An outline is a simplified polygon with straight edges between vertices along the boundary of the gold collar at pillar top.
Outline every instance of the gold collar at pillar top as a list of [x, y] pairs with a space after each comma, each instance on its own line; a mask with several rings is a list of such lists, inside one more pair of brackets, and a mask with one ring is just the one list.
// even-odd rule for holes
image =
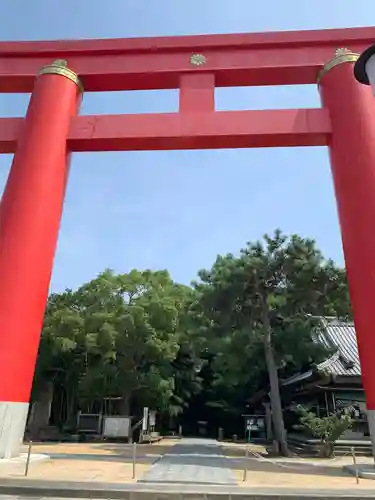
[[351, 51], [350, 49], [344, 48], [340, 48], [335, 51], [335, 56], [329, 61], [325, 64], [319, 72], [317, 78], [317, 82], [319, 85], [323, 76], [336, 66], [345, 63], [352, 62], [356, 62], [359, 57], [359, 54]]
[[81, 93], [83, 93], [84, 89], [82, 84], [77, 74], [73, 71], [67, 67], [67, 61], [63, 60], [56, 60], [50, 65], [45, 66], [41, 69], [38, 76], [46, 74], [54, 74], [63, 76], [69, 79], [75, 83], [78, 87]]

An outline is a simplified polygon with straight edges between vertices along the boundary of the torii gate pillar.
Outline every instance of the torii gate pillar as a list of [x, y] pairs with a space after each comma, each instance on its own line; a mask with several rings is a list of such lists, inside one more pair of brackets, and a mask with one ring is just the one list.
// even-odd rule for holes
[[354, 77], [353, 67], [360, 54], [341, 49], [337, 51], [336, 56], [324, 66], [319, 76], [319, 85], [323, 106], [329, 111], [332, 128], [332, 136], [329, 145], [329, 151], [343, 245], [345, 261], [361, 366], [362, 380], [366, 396], [367, 416], [375, 455], [375, 336], [374, 323], [375, 301], [375, 233], [373, 229], [375, 221], [375, 100], [370, 87], [359, 84]]
[[80, 83], [76, 74], [68, 69], [62, 60], [43, 68], [37, 77], [22, 131], [1, 202], [0, 219], [0, 452], [0, 459], [18, 456], [24, 433], [35, 366], [58, 234], [69, 168], [69, 153], [67, 149], [67, 139], [71, 118], [76, 114], [80, 101]]

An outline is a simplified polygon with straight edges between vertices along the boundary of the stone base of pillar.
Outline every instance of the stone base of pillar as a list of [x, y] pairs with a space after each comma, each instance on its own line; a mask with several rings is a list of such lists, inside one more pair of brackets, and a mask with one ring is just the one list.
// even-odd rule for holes
[[7, 459], [19, 456], [24, 437], [25, 429], [28, 413], [29, 403], [13, 402], [0, 402], [0, 459]]

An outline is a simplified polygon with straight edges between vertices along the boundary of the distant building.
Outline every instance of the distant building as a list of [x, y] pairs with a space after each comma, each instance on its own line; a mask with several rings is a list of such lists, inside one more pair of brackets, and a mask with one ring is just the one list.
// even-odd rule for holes
[[330, 349], [333, 354], [328, 359], [305, 372], [297, 374], [287, 379], [280, 381], [280, 385], [286, 426], [291, 437], [295, 434], [294, 426], [296, 419], [295, 407], [302, 405], [322, 416], [345, 409], [350, 412], [355, 421], [352, 429], [342, 436], [342, 440], [356, 440], [365, 445], [369, 440], [364, 391], [362, 386], [360, 365], [355, 330], [353, 323], [344, 322], [330, 318], [321, 318], [321, 327], [315, 335], [315, 340]]

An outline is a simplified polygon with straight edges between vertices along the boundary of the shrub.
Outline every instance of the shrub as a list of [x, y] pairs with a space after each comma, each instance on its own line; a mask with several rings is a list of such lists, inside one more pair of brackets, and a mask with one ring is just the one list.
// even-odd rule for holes
[[307, 430], [315, 437], [321, 440], [321, 456], [326, 457], [332, 457], [334, 453], [334, 444], [346, 430], [350, 429], [353, 423], [353, 421], [349, 414], [345, 413], [341, 414], [331, 414], [326, 417], [319, 417], [314, 413], [307, 410], [300, 405], [297, 410], [300, 420], [300, 424], [298, 427]]

